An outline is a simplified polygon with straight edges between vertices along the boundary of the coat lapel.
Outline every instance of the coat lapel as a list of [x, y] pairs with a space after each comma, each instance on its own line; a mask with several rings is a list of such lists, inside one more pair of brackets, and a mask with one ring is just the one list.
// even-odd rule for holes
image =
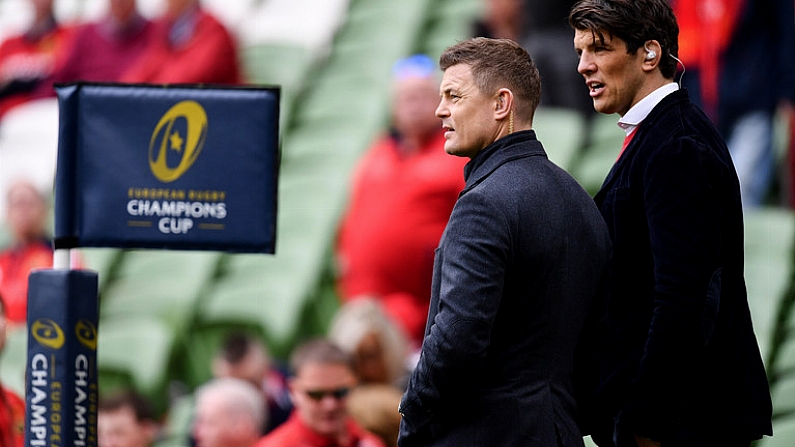
[[679, 89], [664, 98], [660, 103], [655, 106], [646, 118], [641, 123], [636, 131], [637, 133], [614, 164], [605, 179], [594, 199], [597, 204], [601, 204], [607, 191], [611, 189], [612, 185], [616, 180], [619, 174], [634, 156], [638, 146], [640, 146], [648, 133], [648, 129], [653, 128], [658, 117], [664, 110], [673, 105], [688, 99], [687, 92], [683, 89]]

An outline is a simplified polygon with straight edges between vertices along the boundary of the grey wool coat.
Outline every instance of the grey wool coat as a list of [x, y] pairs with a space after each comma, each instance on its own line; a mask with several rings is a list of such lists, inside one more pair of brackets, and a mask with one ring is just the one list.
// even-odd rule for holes
[[578, 338], [591, 301], [603, 282], [610, 249], [608, 230], [591, 197], [565, 172], [550, 161], [532, 129], [507, 135], [480, 151], [465, 167], [466, 186], [459, 197], [435, 255], [430, 310], [420, 359], [401, 403], [402, 420], [399, 441], [400, 447], [429, 446], [583, 446], [583, 441], [575, 420], [576, 407], [572, 388], [573, 360]]

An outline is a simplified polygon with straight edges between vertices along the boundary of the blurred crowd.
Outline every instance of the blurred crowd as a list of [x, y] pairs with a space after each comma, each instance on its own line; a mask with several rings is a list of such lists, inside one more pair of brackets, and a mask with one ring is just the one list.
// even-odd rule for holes
[[0, 118], [11, 109], [30, 100], [54, 95], [53, 84], [78, 81], [97, 82], [161, 83], [202, 83], [233, 84], [242, 82], [237, 45], [232, 35], [219, 20], [202, 8], [198, 0], [164, 0], [164, 10], [161, 17], [151, 20], [145, 18], [138, 12], [136, 0], [107, 0], [107, 14], [95, 23], [59, 24], [54, 13], [54, 0], [29, 0], [34, 13], [32, 24], [21, 34], [9, 37], [0, 44]]
[[[436, 62], [425, 55], [413, 55], [393, 65], [391, 122], [361, 159], [352, 177], [350, 198], [334, 248], [339, 310], [331, 320], [328, 335], [299, 345], [285, 365], [270, 356], [265, 342], [255, 334], [230, 332], [222, 342], [210, 368], [214, 378], [190, 395], [192, 408], [190, 442], [199, 447], [265, 447], [283, 445], [395, 446], [400, 417], [396, 410], [426, 330], [434, 252], [463, 184], [464, 159], [445, 155], [443, 131], [435, 114], [440, 76]], [[28, 0], [35, 16], [27, 30], [0, 43], [0, 127], [4, 113], [28, 101], [54, 95], [53, 84], [66, 82], [193, 83], [234, 84], [244, 82], [237, 45], [232, 33], [196, 0], [164, 0], [163, 16], [150, 20], [140, 15], [135, 0], [107, 0], [107, 14], [95, 23], [61, 24], [55, 19], [52, 0]], [[745, 208], [794, 199], [788, 168], [774, 150], [774, 127], [778, 119], [794, 124], [795, 19], [779, 13], [793, 0], [671, 0], [681, 25], [679, 82], [691, 91], [727, 140], [740, 180]], [[595, 112], [579, 73], [567, 17], [574, 0], [486, 0], [482, 18], [472, 26], [472, 35], [509, 38], [521, 43], [536, 61], [542, 80], [542, 106], [567, 108], [578, 112], [590, 123]], [[7, 328], [25, 324], [28, 272], [52, 264], [52, 248], [47, 232], [49, 196], [25, 179], [14, 182], [6, 193], [9, 245], [0, 256], [0, 351]], [[147, 447], [168, 432], [168, 426], [145, 399], [130, 389], [102, 397], [99, 407], [99, 447]], [[0, 447], [21, 446], [21, 401], [0, 386]], [[788, 154], [795, 150], [795, 139], [789, 137]]]

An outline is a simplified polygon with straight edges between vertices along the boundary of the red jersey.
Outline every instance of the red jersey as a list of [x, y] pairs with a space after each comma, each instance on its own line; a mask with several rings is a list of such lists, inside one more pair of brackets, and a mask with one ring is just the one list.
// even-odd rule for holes
[[418, 346], [422, 341], [430, 298], [434, 253], [459, 194], [464, 187], [463, 167], [469, 159], [448, 155], [444, 150], [444, 133], [440, 130], [418, 153], [407, 155], [401, 153], [396, 138], [383, 137], [363, 158], [355, 171], [349, 207], [343, 219], [338, 240], [337, 251], [340, 267], [339, 291], [345, 301], [363, 295], [375, 296], [381, 299], [387, 313], [396, 320]]
[[138, 60], [122, 77], [122, 82], [145, 83], [210, 83], [233, 84], [241, 82], [240, 68], [236, 43], [226, 28], [216, 18], [199, 9], [190, 16], [183, 16], [175, 22], [162, 19], [156, 23], [149, 46]]
[[[0, 86], [9, 81], [43, 80], [48, 78], [51, 74], [56, 61], [56, 56], [67, 43], [69, 31], [62, 27], [55, 25], [51, 30], [39, 37], [33, 38], [25, 34], [11, 37], [0, 43]], [[36, 98], [55, 94], [51, 88], [44, 88], [40, 86], [34, 89], [12, 93], [0, 99], [0, 117], [14, 107]]]
[[313, 431], [304, 424], [296, 412], [293, 412], [288, 420], [269, 434], [262, 438], [254, 447], [385, 447], [384, 443], [375, 435], [363, 429], [350, 417], [346, 422], [346, 426], [349, 436], [349, 443], [340, 444], [334, 440], [320, 435]]
[[11, 391], [3, 389], [2, 385], [0, 385], [0, 447], [23, 447], [24, 441], [25, 403], [21, 398]]
[[2, 295], [6, 305], [6, 315], [9, 322], [16, 324], [24, 324], [26, 320], [28, 277], [31, 270], [52, 267], [53, 253], [51, 246], [46, 241], [40, 241], [23, 246], [12, 247], [0, 253], [0, 295]]

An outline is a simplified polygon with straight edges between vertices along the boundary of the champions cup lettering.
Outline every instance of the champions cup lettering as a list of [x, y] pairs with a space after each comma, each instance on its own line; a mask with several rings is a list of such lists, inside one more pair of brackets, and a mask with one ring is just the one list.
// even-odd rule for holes
[[98, 311], [96, 273], [83, 270], [39, 270], [31, 273], [29, 283], [28, 312], [28, 354], [26, 436], [27, 447], [97, 447], [97, 431], [96, 424], [98, 393], [96, 356]]
[[269, 87], [226, 87], [199, 85], [165, 86], [81, 83], [56, 85], [59, 107], [59, 144], [56, 176], [55, 245], [60, 248], [101, 247], [206, 250], [253, 253], [273, 253], [275, 248], [279, 155], [279, 89]]

